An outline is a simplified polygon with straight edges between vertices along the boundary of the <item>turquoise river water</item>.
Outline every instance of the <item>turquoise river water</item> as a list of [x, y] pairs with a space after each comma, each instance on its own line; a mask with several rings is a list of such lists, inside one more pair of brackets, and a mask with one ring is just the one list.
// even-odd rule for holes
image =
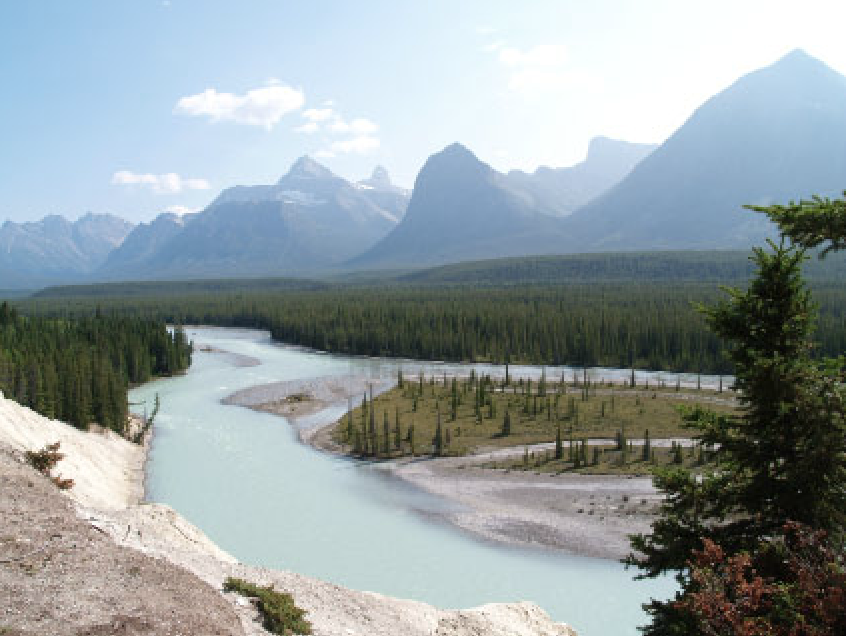
[[[273, 343], [266, 332], [202, 327], [186, 330], [197, 345], [204, 344], [259, 359], [258, 366], [238, 367], [227, 356], [195, 350], [193, 365], [184, 376], [155, 381], [131, 391], [130, 399], [151, 409], [156, 392], [162, 400], [147, 468], [147, 499], [167, 503], [208, 534], [213, 541], [245, 563], [295, 571], [353, 588], [420, 600], [451, 609], [498, 601], [532, 600], [556, 619], [571, 624], [581, 636], [633, 636], [646, 617], [639, 606], [652, 596], [667, 598], [674, 588], [670, 579], [635, 582], [632, 573], [615, 561], [569, 555], [552, 550], [515, 548], [483, 541], [434, 519], [432, 513], [449, 504], [362, 463], [330, 456], [299, 443], [294, 428], [277, 416], [221, 404], [220, 400], [238, 389], [276, 381], [352, 375], [395, 378], [399, 364], [413, 377], [421, 366], [429, 373], [467, 372], [469, 366], [336, 356]], [[344, 411], [336, 407], [309, 418], [310, 425], [336, 419]], [[628, 378], [628, 370], [594, 369], [592, 377]], [[540, 377], [540, 368], [512, 366], [512, 375]], [[572, 370], [547, 368], [547, 377], [571, 376]], [[503, 368], [475, 365], [478, 371], [501, 375]], [[703, 384], [713, 384], [716, 378], [703, 378]], [[659, 382], [658, 374], [644, 374]]]

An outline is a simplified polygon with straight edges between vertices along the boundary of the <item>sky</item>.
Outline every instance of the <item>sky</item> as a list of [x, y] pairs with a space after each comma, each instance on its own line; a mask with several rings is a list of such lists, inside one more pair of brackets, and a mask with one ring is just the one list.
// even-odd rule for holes
[[590, 139], [598, 135], [638, 142], [661, 143], [704, 101], [744, 75], [800, 47], [846, 75], [846, 49], [842, 35], [846, 4], [840, 1], [606, 0], [448, 0], [275, 1], [265, 0], [8, 0], [0, 4], [0, 220], [26, 221], [60, 213], [73, 220], [88, 212], [112, 213], [139, 223], [166, 211], [185, 212], [202, 209], [226, 186], [275, 182], [300, 155], [309, 154], [341, 176], [354, 180], [366, 178], [377, 164], [387, 168], [396, 183], [410, 188], [427, 157], [457, 140], [499, 170], [568, 166], [583, 160]]

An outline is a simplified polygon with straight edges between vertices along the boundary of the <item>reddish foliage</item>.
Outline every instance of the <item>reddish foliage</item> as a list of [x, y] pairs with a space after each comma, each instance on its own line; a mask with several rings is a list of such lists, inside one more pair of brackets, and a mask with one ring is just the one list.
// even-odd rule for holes
[[27, 451], [25, 454], [26, 461], [37, 470], [51, 479], [51, 480], [59, 489], [66, 490], [71, 488], [74, 484], [73, 479], [64, 479], [60, 476], [51, 476], [50, 471], [64, 458], [64, 454], [59, 452], [60, 442], [49, 444], [39, 451]]
[[696, 552], [692, 564], [692, 588], [677, 604], [678, 610], [691, 613], [696, 619], [703, 633], [712, 636], [832, 636], [846, 631], [846, 570], [843, 552], [829, 545], [824, 532], [816, 532], [798, 524], [790, 523], [785, 526], [783, 538], [763, 543], [755, 555], [741, 554], [726, 558], [724, 551], [711, 540], [705, 539], [703, 550]]

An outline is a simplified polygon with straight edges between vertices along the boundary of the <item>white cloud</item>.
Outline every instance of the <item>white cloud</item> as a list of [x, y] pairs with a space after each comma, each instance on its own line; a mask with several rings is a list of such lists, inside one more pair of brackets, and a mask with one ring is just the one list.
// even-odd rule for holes
[[200, 211], [203, 209], [200, 207], [190, 207], [179, 205], [172, 205], [165, 208], [165, 212], [173, 213], [181, 216], [182, 215], [195, 213]]
[[141, 186], [150, 187], [155, 194], [176, 194], [188, 190], [206, 190], [211, 187], [207, 180], [199, 178], [185, 178], [175, 173], [168, 173], [159, 175], [147, 173], [136, 173], [126, 170], [122, 170], [114, 173], [111, 183], [117, 185]]
[[325, 108], [309, 108], [302, 113], [302, 116], [312, 122], [321, 122], [330, 119], [333, 115], [333, 111], [331, 107]]
[[503, 49], [507, 44], [503, 41], [496, 41], [483, 46], [482, 50], [486, 52], [495, 52]]
[[363, 118], [357, 118], [347, 122], [338, 116], [329, 127], [331, 131], [338, 133], [346, 133], [356, 135], [370, 135], [378, 130], [378, 126], [370, 120]]
[[591, 78], [570, 68], [568, 64], [569, 59], [567, 46], [560, 44], [545, 44], [524, 49], [500, 45], [489, 47], [489, 52], [496, 53], [499, 61], [508, 71], [508, 89], [527, 96], [588, 86], [592, 82]]
[[324, 131], [336, 137], [328, 146], [315, 152], [315, 156], [319, 158], [332, 158], [340, 154], [366, 154], [380, 147], [380, 141], [374, 134], [379, 130], [379, 126], [371, 120], [360, 117], [348, 121], [337, 112], [332, 101], [326, 101], [321, 108], [310, 108], [302, 112], [302, 116], [309, 121], [294, 129], [298, 132], [309, 133]]
[[311, 121], [294, 128], [295, 132], [310, 134], [318, 132], [319, 128], [318, 123]]
[[340, 140], [332, 143], [330, 147], [330, 151], [336, 153], [347, 153], [366, 154], [376, 149], [380, 146], [380, 141], [378, 138], [365, 134], [348, 139]]
[[524, 51], [514, 47], [499, 48], [499, 58], [501, 62], [510, 67], [520, 67], [525, 68], [530, 67], [559, 68], [565, 65], [568, 59], [567, 46], [557, 44], [550, 45], [538, 45]]
[[480, 25], [475, 28], [477, 34], [484, 35], [488, 35], [496, 33], [499, 30], [489, 25]]
[[174, 111], [193, 116], [205, 116], [214, 121], [231, 121], [242, 124], [260, 126], [270, 129], [285, 115], [302, 107], [305, 101], [304, 95], [301, 90], [277, 84], [251, 90], [242, 95], [217, 91], [212, 87], [200, 93], [183, 97], [177, 102]]

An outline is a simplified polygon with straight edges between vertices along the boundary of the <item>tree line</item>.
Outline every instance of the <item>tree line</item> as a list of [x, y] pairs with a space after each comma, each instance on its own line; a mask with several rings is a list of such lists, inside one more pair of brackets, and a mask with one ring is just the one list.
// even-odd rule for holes
[[84, 430], [92, 421], [125, 435], [128, 412], [127, 390], [132, 385], [142, 383], [156, 376], [172, 375], [188, 368], [191, 360], [191, 346], [180, 328], [170, 333], [162, 321], [127, 317], [105, 316], [96, 312], [90, 317], [70, 318], [23, 317], [10, 304], [4, 303], [0, 307], [0, 389], [5, 395], [47, 417], [62, 420]]
[[[204, 324], [267, 329], [275, 340], [343, 354], [455, 361], [478, 361], [587, 366], [627, 367], [721, 374], [733, 372], [719, 338], [708, 329], [695, 304], [716, 301], [719, 291], [714, 283], [630, 283], [578, 284], [567, 285], [489, 289], [455, 288], [338, 287], [325, 290], [225, 293], [138, 297], [35, 299], [19, 304], [26, 313], [54, 316], [90, 315], [98, 307], [111, 314], [141, 316], [183, 324]], [[818, 355], [831, 355], [846, 348], [846, 292], [840, 284], [819, 284], [816, 297], [820, 308], [817, 329]]]

